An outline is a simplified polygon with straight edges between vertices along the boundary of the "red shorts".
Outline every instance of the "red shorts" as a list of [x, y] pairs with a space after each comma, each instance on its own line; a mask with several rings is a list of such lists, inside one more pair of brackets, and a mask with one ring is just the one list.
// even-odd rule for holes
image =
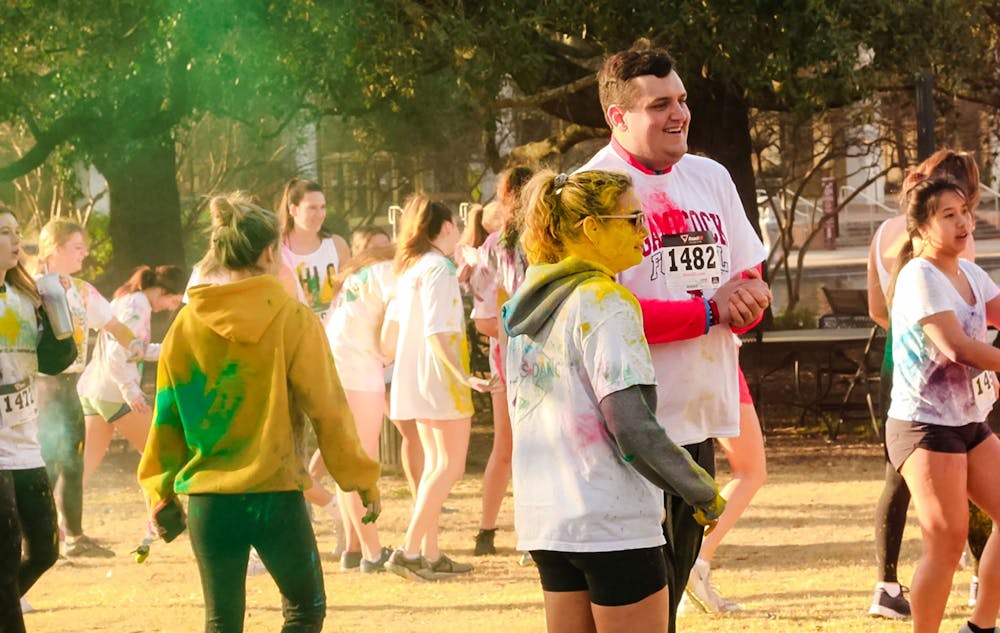
[[738, 368], [739, 382], [739, 401], [741, 405], [746, 404], [753, 405], [753, 400], [748, 385], [741, 367]]

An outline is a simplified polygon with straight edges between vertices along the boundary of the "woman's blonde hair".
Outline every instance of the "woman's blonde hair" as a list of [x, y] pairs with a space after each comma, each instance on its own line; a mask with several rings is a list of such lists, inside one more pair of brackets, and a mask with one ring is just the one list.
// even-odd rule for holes
[[621, 196], [631, 189], [632, 183], [628, 175], [597, 170], [555, 175], [555, 171], [545, 170], [535, 175], [525, 186], [523, 195], [525, 199], [522, 242], [529, 264], [556, 263], [565, 257], [564, 241], [576, 239], [581, 233], [580, 221], [588, 216], [618, 215]]
[[433, 240], [437, 238], [446, 222], [453, 222], [453, 215], [450, 209], [440, 202], [433, 202], [423, 194], [414, 194], [405, 203], [402, 215], [403, 221], [398, 240], [398, 249], [395, 256], [394, 265], [395, 272], [399, 274], [411, 267], [421, 256], [431, 250]]
[[47, 260], [61, 246], [78, 233], [87, 238], [87, 233], [81, 225], [73, 221], [62, 218], [53, 218], [42, 227], [39, 235], [37, 264], [40, 274], [46, 272]]
[[277, 244], [280, 235], [278, 220], [274, 213], [253, 203], [252, 198], [246, 193], [238, 191], [214, 197], [208, 202], [212, 221], [210, 231], [209, 250], [198, 266], [201, 276], [208, 277], [223, 269], [238, 271], [248, 270], [259, 271], [257, 261], [266, 249]]

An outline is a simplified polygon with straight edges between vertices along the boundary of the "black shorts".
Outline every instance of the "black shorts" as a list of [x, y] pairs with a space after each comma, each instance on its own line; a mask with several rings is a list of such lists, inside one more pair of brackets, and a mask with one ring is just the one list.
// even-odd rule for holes
[[933, 452], [948, 453], [968, 453], [993, 434], [985, 422], [974, 422], [959, 426], [950, 426], [906, 421], [890, 418], [886, 420], [885, 445], [890, 464], [898, 471], [907, 458], [919, 447]]
[[603, 606], [621, 606], [634, 604], [666, 587], [666, 567], [661, 547], [640, 549], [606, 552], [561, 552], [545, 550], [534, 550], [530, 553], [537, 566], [543, 590], [549, 592], [565, 592], [588, 591], [591, 603]]

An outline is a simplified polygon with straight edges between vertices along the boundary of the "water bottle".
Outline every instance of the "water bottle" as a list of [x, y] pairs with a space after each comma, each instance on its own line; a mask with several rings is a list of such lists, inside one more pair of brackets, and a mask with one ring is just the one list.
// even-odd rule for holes
[[74, 328], [65, 288], [64, 289], [59, 273], [48, 273], [38, 278], [36, 283], [41, 296], [43, 305], [56, 338], [61, 340], [71, 337], [74, 332]]

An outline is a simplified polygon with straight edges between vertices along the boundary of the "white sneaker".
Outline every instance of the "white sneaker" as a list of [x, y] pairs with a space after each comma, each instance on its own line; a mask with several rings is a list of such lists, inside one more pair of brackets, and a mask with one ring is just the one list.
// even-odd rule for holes
[[698, 558], [692, 569], [685, 590], [686, 594], [692, 602], [708, 613], [726, 613], [740, 610], [739, 605], [722, 597], [710, 582], [711, 572], [710, 563]]
[[250, 553], [247, 570], [247, 577], [259, 576], [268, 572], [258, 553], [255, 548], [251, 548]]
[[21, 613], [24, 614], [30, 613], [34, 611], [33, 607], [32, 607], [24, 597], [20, 597], [20, 605]]
[[678, 616], [687, 616], [696, 613], [700, 613], [701, 609], [693, 605], [691, 601], [688, 598], [686, 590], [678, 604], [677, 613]]
[[978, 596], [979, 582], [978, 577], [974, 575], [971, 578], [969, 589], [968, 605], [972, 607], [976, 606]]

